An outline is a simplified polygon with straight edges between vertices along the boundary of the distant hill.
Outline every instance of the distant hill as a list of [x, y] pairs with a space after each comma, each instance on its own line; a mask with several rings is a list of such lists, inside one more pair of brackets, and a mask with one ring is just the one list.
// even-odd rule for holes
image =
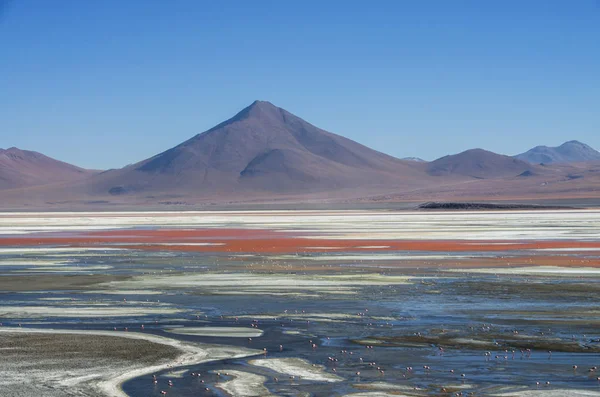
[[480, 179], [484, 179], [516, 176], [528, 172], [533, 172], [534, 166], [521, 160], [508, 156], [498, 154], [481, 149], [471, 149], [458, 154], [445, 156], [432, 162], [428, 163], [427, 171], [430, 175], [439, 176], [458, 175]]
[[95, 173], [95, 171], [86, 170], [64, 162], [56, 160], [37, 152], [20, 149], [14, 147], [7, 149], [0, 149], [0, 189], [4, 189], [19, 188], [80, 180], [86, 178]]
[[418, 157], [406, 157], [404, 158], [401, 159], [407, 161], [420, 162], [427, 162], [427, 161]]
[[564, 143], [558, 147], [538, 146], [531, 149], [524, 153], [514, 156], [515, 158], [535, 164], [544, 163], [544, 164], [561, 163], [586, 162], [589, 161], [600, 161], [600, 153], [589, 146], [576, 140], [572, 140]]
[[411, 185], [422, 185], [422, 168], [414, 162], [404, 161], [376, 151], [343, 137], [318, 128], [285, 110], [263, 101], [256, 101], [230, 119], [162, 153], [122, 169], [108, 171], [92, 178], [89, 183], [93, 194], [109, 194], [113, 196], [124, 196], [138, 194], [173, 194], [191, 196], [244, 197], [245, 192], [255, 192], [277, 194], [304, 193], [342, 189], [359, 189], [377, 186], [389, 188]]
[[[427, 162], [417, 158], [399, 159], [371, 149], [349, 139], [323, 130], [268, 102], [256, 101], [228, 120], [176, 146], [154, 156], [122, 168], [102, 172], [90, 171], [52, 159], [39, 153], [12, 148], [0, 151], [0, 208], [45, 210], [58, 209], [191, 209], [195, 207], [220, 206], [270, 205], [284, 203], [320, 204], [351, 203], [422, 202], [426, 201], [479, 203], [491, 200], [591, 199], [600, 201], [600, 161], [580, 161], [596, 158], [593, 149], [578, 142], [568, 142], [555, 149], [562, 157], [543, 158], [544, 165], [532, 163], [481, 149], [473, 149]], [[578, 162], [553, 164], [568, 158]]]

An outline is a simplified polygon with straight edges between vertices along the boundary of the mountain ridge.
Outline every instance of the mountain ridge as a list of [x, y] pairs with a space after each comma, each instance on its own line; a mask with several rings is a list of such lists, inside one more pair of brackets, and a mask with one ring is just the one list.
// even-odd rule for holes
[[518, 159], [508, 156], [499, 154], [479, 148], [467, 150], [457, 154], [445, 156], [428, 163], [427, 172], [431, 175], [439, 176], [450, 175], [460, 175], [472, 178], [481, 179], [485, 179], [516, 176], [528, 171], [533, 173], [535, 166]]
[[20, 149], [16, 147], [11, 147], [7, 149], [0, 149], [0, 189], [24, 188], [34, 186], [75, 181], [87, 178], [96, 172], [95, 170], [88, 170], [76, 166], [50, 157], [35, 151]]
[[588, 145], [576, 140], [571, 140], [555, 147], [551, 147], [542, 145], [537, 146], [523, 153], [513, 156], [516, 158], [535, 164], [572, 163], [577, 162], [600, 161], [600, 153]]
[[[0, 205], [33, 205], [40, 208], [57, 205], [122, 205], [135, 203], [141, 205], [193, 205], [197, 203], [218, 203], [265, 202], [285, 200], [330, 200], [341, 202], [366, 199], [375, 202], [411, 200], [483, 199], [503, 197], [600, 196], [600, 162], [539, 165], [482, 149], [472, 149], [442, 157], [431, 162], [401, 159], [377, 151], [342, 136], [321, 129], [293, 114], [266, 101], [255, 101], [232, 117], [158, 154], [118, 169], [94, 172], [60, 162], [36, 152], [18, 152], [16, 148], [0, 150], [0, 159], [12, 158], [12, 168], [0, 163]], [[21, 157], [30, 159], [30, 163], [47, 161], [45, 166], [25, 166], [13, 160]], [[13, 184], [3, 188], [1, 175], [12, 169]], [[583, 146], [579, 141], [569, 141], [564, 144]], [[19, 174], [14, 170], [20, 164], [23, 172]], [[21, 189], [14, 193], [15, 186]]]

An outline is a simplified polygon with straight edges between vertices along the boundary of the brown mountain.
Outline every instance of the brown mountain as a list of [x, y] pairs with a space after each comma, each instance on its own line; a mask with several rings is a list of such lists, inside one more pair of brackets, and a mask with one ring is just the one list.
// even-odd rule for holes
[[6, 189], [19, 188], [80, 180], [90, 176], [96, 171], [86, 170], [64, 162], [56, 160], [37, 152], [20, 149], [13, 147], [8, 149], [0, 149], [0, 189]]
[[532, 174], [537, 170], [536, 166], [530, 164], [524, 161], [508, 156], [498, 154], [481, 149], [471, 149], [458, 154], [445, 156], [434, 161], [428, 164], [427, 171], [430, 175], [439, 176], [457, 175], [480, 179], [498, 178]]
[[320, 129], [292, 114], [267, 102], [256, 101], [232, 118], [162, 153], [122, 169], [108, 171], [94, 177], [87, 182], [88, 192], [96, 196], [105, 194], [113, 196], [156, 195], [219, 197], [259, 193], [268, 195], [301, 193], [375, 187], [400, 188], [423, 185], [424, 165], [400, 160], [368, 148], [344, 137]]
[[[51, 209], [162, 208], [166, 205], [178, 208], [182, 205], [273, 203], [277, 202], [300, 203], [329, 203], [407, 201], [413, 202], [449, 200], [458, 201], [499, 199], [600, 198], [600, 163], [534, 165], [521, 160], [479, 149], [470, 150], [429, 162], [401, 160], [373, 150], [346, 138], [320, 129], [292, 114], [267, 102], [256, 101], [230, 119], [162, 153], [124, 168], [94, 174], [36, 153], [11, 149], [0, 152], [0, 176], [4, 189], [0, 193], [0, 206], [7, 208]], [[23, 189], [5, 189], [19, 186]]]

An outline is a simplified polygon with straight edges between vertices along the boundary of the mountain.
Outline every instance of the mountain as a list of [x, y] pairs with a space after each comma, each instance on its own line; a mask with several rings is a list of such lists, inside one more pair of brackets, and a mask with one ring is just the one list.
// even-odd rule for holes
[[221, 198], [228, 196], [246, 197], [251, 193], [273, 194], [306, 193], [344, 189], [367, 189], [371, 187], [399, 188], [423, 185], [423, 166], [414, 162], [403, 161], [368, 148], [351, 140], [318, 128], [285, 110], [263, 101], [256, 101], [230, 119], [162, 153], [122, 169], [108, 171], [94, 177], [86, 183], [93, 195], [109, 194], [113, 196], [146, 195], [214, 197]]
[[4, 189], [19, 188], [80, 180], [90, 176], [96, 171], [86, 170], [64, 162], [53, 159], [40, 153], [12, 147], [8, 149], [0, 149], [0, 189]]
[[322, 204], [363, 202], [372, 205], [385, 202], [454, 201], [513, 199], [550, 199], [591, 198], [595, 200], [600, 197], [600, 162], [585, 162], [541, 165], [480, 149], [473, 149], [429, 162], [398, 159], [374, 150], [341, 136], [323, 130], [268, 102], [256, 101], [230, 119], [166, 151], [123, 168], [99, 172], [85, 170], [36, 153], [16, 149], [0, 150], [0, 207], [14, 209], [147, 209], [176, 208], [211, 205], [234, 205], [288, 203]]
[[542, 163], [546, 164], [557, 163], [568, 163], [594, 161], [600, 161], [600, 153], [589, 146], [576, 140], [572, 140], [564, 143], [558, 147], [538, 146], [514, 157], [521, 160], [536, 164]]
[[427, 167], [428, 174], [436, 176], [440, 176], [459, 175], [479, 179], [485, 179], [517, 176], [523, 174], [534, 173], [536, 167], [526, 162], [509, 156], [498, 154], [481, 149], [471, 149], [458, 154], [445, 156], [429, 163]]
[[406, 157], [404, 158], [401, 159], [407, 161], [422, 162], [427, 162], [427, 161], [418, 157]]

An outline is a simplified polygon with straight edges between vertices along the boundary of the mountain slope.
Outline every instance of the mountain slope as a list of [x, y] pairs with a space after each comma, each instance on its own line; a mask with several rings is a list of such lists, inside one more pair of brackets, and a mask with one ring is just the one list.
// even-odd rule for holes
[[318, 128], [290, 113], [267, 102], [257, 101], [230, 119], [162, 153], [122, 169], [105, 172], [89, 180], [94, 194], [109, 193], [113, 195], [144, 194], [180, 194], [202, 196], [249, 192], [294, 193], [358, 187], [385, 186], [421, 185], [424, 166], [411, 162], [403, 161], [368, 148], [353, 141]]
[[568, 164], [535, 165], [515, 158], [479, 149], [474, 149], [428, 162], [400, 160], [318, 128], [290, 113], [267, 102], [256, 101], [230, 119], [166, 151], [124, 168], [95, 173], [54, 160], [40, 154], [16, 149], [0, 150], [0, 196], [0, 207], [14, 209], [130, 209], [191, 208], [208, 205], [237, 205], [275, 203], [328, 203], [453, 200], [491, 199], [588, 198], [600, 198], [600, 163], [587, 162]]
[[95, 172], [83, 169], [67, 163], [56, 160], [37, 152], [20, 149], [13, 147], [8, 149], [0, 149], [0, 189], [20, 188], [41, 185], [74, 181], [86, 178]]
[[428, 164], [427, 171], [430, 175], [440, 176], [459, 175], [479, 179], [485, 179], [517, 176], [522, 174], [533, 173], [535, 170], [535, 166], [521, 160], [487, 151], [482, 149], [471, 149], [458, 154], [445, 156], [434, 161]]
[[573, 140], [564, 143], [558, 147], [538, 146], [518, 155], [514, 156], [515, 158], [532, 163], [537, 164], [542, 163], [546, 164], [557, 163], [568, 163], [594, 161], [600, 161], [600, 153], [589, 146], [578, 141]]

